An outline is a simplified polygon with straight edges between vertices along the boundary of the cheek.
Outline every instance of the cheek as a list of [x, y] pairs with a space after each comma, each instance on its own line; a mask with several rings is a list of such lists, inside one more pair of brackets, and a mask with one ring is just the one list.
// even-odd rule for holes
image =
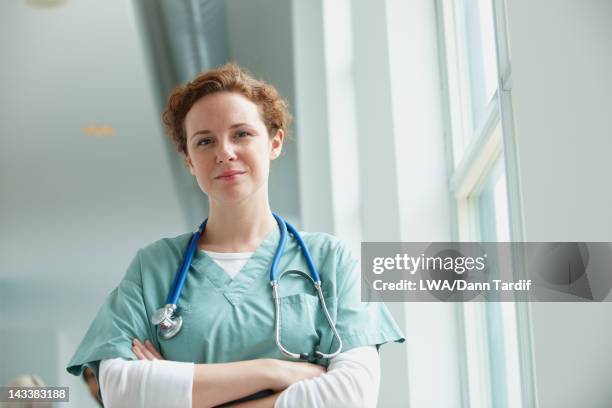
[[259, 172], [260, 172], [264, 171], [268, 169], [270, 165], [269, 152], [265, 150], [262, 150], [257, 152], [257, 154], [252, 156], [250, 161], [252, 165], [257, 168]]
[[199, 179], [203, 181], [207, 180], [209, 174], [211, 174], [212, 168], [207, 162], [201, 158], [197, 158], [191, 161], [189, 168], [190, 173]]
[[266, 179], [269, 177], [270, 169], [270, 164], [271, 164], [270, 160], [262, 160], [259, 164], [259, 178], [262, 179]]

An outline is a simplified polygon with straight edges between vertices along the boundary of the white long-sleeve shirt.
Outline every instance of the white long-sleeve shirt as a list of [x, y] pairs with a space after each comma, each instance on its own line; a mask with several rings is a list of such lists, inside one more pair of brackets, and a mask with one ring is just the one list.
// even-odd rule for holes
[[192, 408], [192, 393], [194, 369], [194, 363], [177, 362], [164, 360], [144, 360], [130, 361], [118, 358], [101, 361], [99, 369], [99, 384], [103, 402], [106, 408], [168, 407], [187, 408]]
[[282, 392], [275, 404], [275, 408], [311, 407], [316, 408], [370, 408], [376, 406], [380, 379], [380, 366], [378, 352], [374, 346], [356, 347], [331, 359], [326, 373], [314, 378], [300, 381], [295, 383]]
[[[194, 367], [193, 363], [176, 362], [163, 360], [151, 360], [130, 361], [117, 358], [101, 361], [99, 373], [100, 388], [105, 407], [109, 408], [136, 407], [151, 408], [162, 407], [191, 408]], [[312, 408], [375, 407], [378, 394], [380, 373], [378, 352], [374, 346], [366, 346], [352, 349], [331, 359], [327, 372], [317, 377], [295, 383], [282, 392], [275, 404], [275, 408], [294, 408], [303, 406]]]

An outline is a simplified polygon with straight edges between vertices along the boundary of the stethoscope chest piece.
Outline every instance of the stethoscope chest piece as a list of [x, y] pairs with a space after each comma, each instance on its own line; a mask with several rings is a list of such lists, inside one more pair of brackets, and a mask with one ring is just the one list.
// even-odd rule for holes
[[182, 328], [183, 320], [181, 316], [175, 316], [176, 304], [168, 304], [157, 310], [151, 317], [151, 323], [159, 327], [158, 333], [161, 338], [165, 340], [173, 338]]

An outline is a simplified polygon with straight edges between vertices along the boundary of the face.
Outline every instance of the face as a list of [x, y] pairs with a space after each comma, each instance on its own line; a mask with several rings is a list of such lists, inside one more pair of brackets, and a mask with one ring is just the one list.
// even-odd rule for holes
[[196, 101], [186, 116], [185, 123], [187, 142], [187, 164], [191, 174], [195, 176], [201, 190], [206, 193], [211, 201], [227, 204], [238, 203], [251, 198], [262, 197], [267, 198], [267, 189], [270, 161], [278, 157], [282, 149], [283, 133], [281, 129], [271, 139], [262, 119], [257, 105], [238, 93], [218, 92], [206, 96]]

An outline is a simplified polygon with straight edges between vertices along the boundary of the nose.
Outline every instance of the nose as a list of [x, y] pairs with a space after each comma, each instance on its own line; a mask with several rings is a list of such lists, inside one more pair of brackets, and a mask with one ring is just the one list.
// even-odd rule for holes
[[217, 146], [216, 157], [216, 163], [221, 164], [230, 161], [232, 161], [236, 159], [235, 151], [231, 143], [224, 141], [220, 141]]

